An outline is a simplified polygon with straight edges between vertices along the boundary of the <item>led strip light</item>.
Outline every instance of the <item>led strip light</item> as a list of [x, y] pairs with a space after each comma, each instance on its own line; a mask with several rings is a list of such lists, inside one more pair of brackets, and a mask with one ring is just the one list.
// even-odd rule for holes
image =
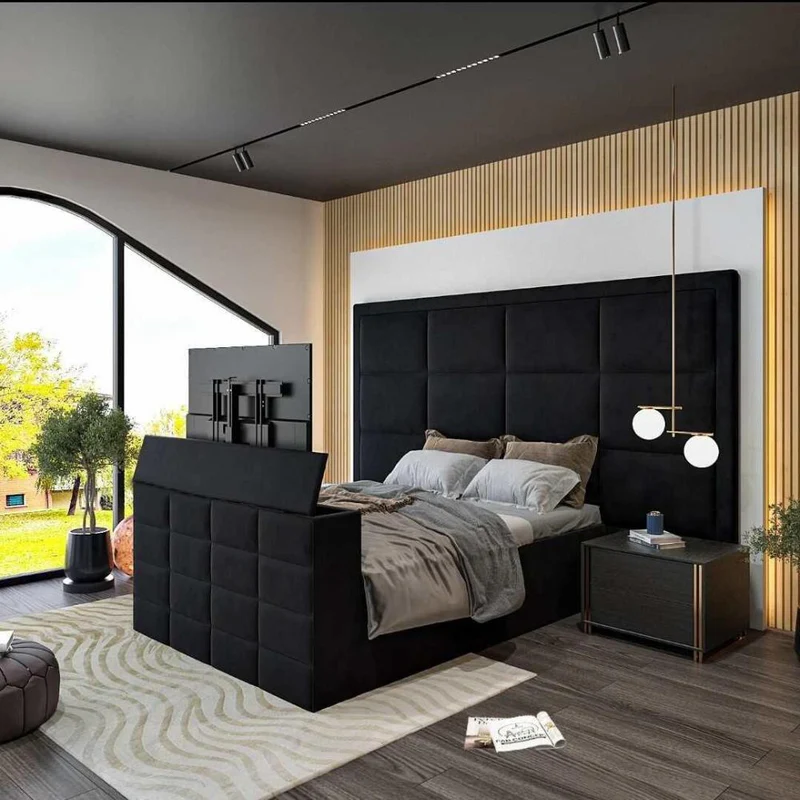
[[437, 80], [451, 76], [456, 74], [493, 61], [502, 57], [498, 54], [480, 60], [435, 76]]

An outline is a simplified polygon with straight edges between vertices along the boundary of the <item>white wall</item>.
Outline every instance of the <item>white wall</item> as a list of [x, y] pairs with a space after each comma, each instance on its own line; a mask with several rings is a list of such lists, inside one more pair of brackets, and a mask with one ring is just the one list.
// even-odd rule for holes
[[[670, 271], [670, 204], [656, 205], [354, 253], [350, 257], [351, 300], [353, 304], [376, 301], [598, 281], [666, 274]], [[754, 189], [677, 202], [676, 214], [676, 267], [678, 272], [737, 269], [741, 277], [741, 492], [740, 525], [742, 533], [763, 521], [764, 476], [763, 387], [763, 340], [764, 190]], [[754, 627], [763, 627], [763, 573], [756, 563], [751, 571], [752, 586], [751, 620]]]
[[314, 439], [320, 445], [323, 416], [322, 323], [323, 208], [321, 203], [37, 147], [0, 140], [0, 186], [42, 191], [69, 200], [95, 212], [153, 250], [281, 331], [282, 342], [313, 342], [315, 348]]

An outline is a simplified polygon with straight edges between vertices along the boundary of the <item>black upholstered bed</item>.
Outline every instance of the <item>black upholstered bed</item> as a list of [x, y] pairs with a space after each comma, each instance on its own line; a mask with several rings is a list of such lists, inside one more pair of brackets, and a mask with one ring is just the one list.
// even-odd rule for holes
[[680, 276], [678, 284], [678, 395], [687, 407], [680, 420], [682, 428], [714, 431], [722, 453], [715, 467], [698, 471], [684, 462], [681, 439], [637, 440], [629, 424], [638, 404], [663, 404], [669, 397], [669, 278], [653, 278], [363, 305], [354, 308], [354, 477], [382, 480], [405, 452], [423, 447], [425, 429], [436, 428], [455, 438], [484, 439], [510, 432], [525, 440], [562, 441], [585, 432], [599, 436], [600, 446], [586, 501], [600, 506], [604, 524], [533, 542], [520, 548], [527, 598], [519, 611], [483, 624], [464, 619], [368, 639], [362, 575], [359, 514], [315, 505], [325, 456], [211, 443], [148, 438], [136, 473], [135, 629], [305, 708], [316, 710], [470, 651], [476, 651], [578, 611], [580, 544], [612, 527], [641, 526], [645, 512], [658, 506], [675, 532], [724, 541], [738, 541], [738, 274], [730, 271]]

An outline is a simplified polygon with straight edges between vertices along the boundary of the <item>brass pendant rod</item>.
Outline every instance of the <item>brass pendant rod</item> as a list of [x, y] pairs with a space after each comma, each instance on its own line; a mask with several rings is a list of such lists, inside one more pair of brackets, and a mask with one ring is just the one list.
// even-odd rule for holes
[[673, 83], [672, 90], [672, 110], [670, 150], [671, 158], [671, 186], [670, 190], [671, 198], [671, 424], [670, 429], [673, 439], [676, 433], [676, 255], [675, 248], [676, 234], [676, 116], [676, 88]]

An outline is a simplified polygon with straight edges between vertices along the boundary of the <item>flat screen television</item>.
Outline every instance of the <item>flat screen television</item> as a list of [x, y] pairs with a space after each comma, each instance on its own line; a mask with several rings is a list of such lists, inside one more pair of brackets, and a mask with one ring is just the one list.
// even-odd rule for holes
[[310, 451], [312, 446], [312, 350], [311, 344], [284, 344], [259, 346], [189, 349], [189, 401], [187, 419], [187, 438], [210, 440], [286, 449]]

